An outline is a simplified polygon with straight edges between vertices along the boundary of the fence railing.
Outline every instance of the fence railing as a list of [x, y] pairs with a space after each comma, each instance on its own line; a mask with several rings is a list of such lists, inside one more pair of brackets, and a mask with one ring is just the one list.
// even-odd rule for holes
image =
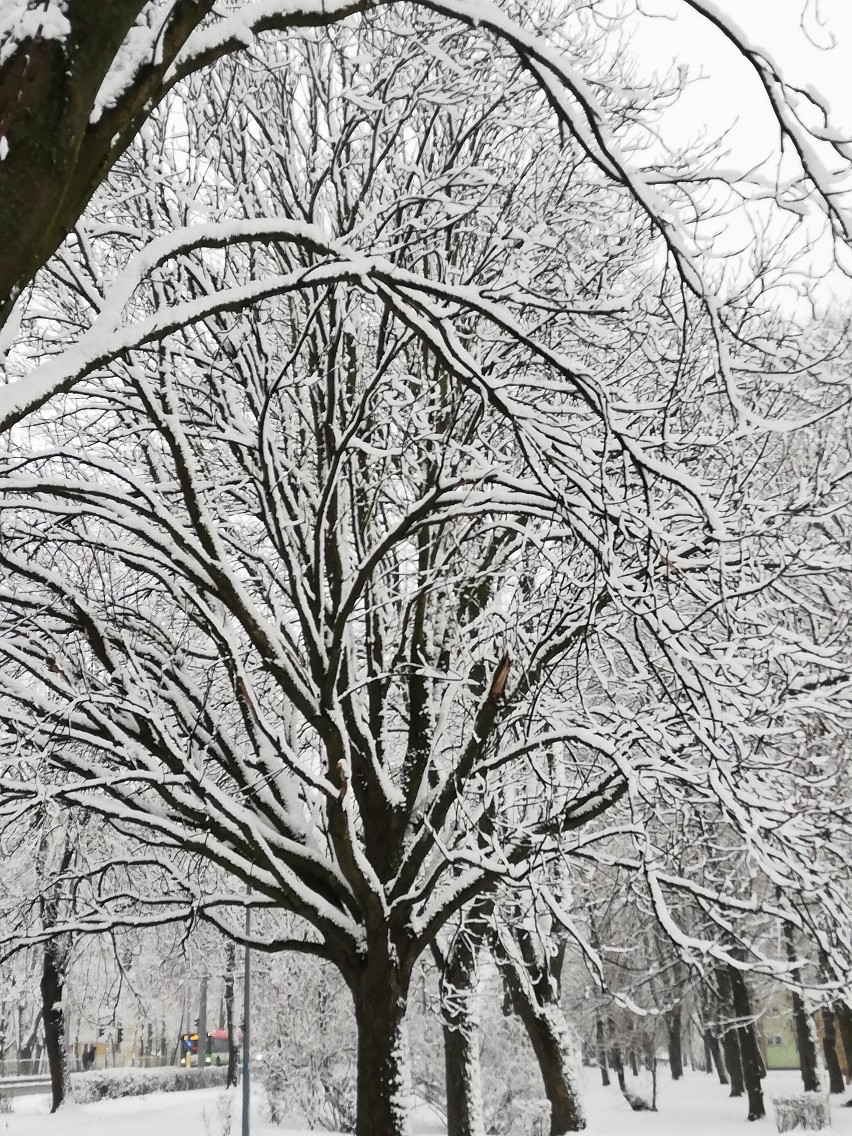
[[[172, 1063], [167, 1056], [156, 1054], [152, 1055], [120, 1054], [112, 1055], [97, 1054], [93, 1064], [85, 1068], [159, 1068], [170, 1067]], [[46, 1052], [37, 1057], [28, 1058], [6, 1057], [0, 1058], [0, 1078], [19, 1077], [30, 1077], [49, 1073]], [[85, 1072], [81, 1056], [69, 1053], [67, 1057], [69, 1072]]]

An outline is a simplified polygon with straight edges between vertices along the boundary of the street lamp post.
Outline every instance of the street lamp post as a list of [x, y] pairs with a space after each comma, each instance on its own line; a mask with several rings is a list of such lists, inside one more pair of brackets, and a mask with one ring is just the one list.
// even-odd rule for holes
[[245, 917], [245, 928], [246, 942], [244, 960], [243, 1007], [243, 1038], [242, 1061], [242, 1136], [250, 1136], [250, 995], [251, 991], [250, 972], [250, 950], [248, 944], [251, 928], [251, 914], [250, 909], [247, 905]]
[[200, 980], [199, 1007], [197, 1022], [198, 1047], [197, 1052], [197, 1067], [202, 1068], [206, 1067], [207, 1041], [207, 977], [204, 973]]

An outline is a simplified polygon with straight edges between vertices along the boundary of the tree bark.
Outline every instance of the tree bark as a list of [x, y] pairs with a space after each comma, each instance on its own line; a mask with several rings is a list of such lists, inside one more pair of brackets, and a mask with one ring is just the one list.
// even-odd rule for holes
[[792, 1009], [797, 1049], [804, 1092], [818, 1092], [822, 1089], [813, 1018], [806, 1011], [802, 996], [794, 988], [791, 992]]
[[709, 1053], [711, 1064], [708, 1072], [712, 1072], [714, 1067], [721, 1085], [728, 1086], [730, 1083], [718, 1038], [709, 1029], [705, 1031], [705, 1045]]
[[823, 1027], [823, 1036], [822, 1047], [829, 1079], [829, 1093], [834, 1094], [843, 1093], [845, 1089], [845, 1083], [837, 1052], [837, 1035], [833, 1010], [829, 1007], [824, 1007], [821, 1012]]
[[[47, 938], [44, 945], [40, 986], [45, 1043], [51, 1082], [52, 1112], [56, 1112], [67, 1098], [70, 1084], [65, 1045], [65, 1026], [62, 1000], [65, 982], [65, 973], [70, 947], [65, 937]], [[40, 909], [42, 926], [47, 932], [56, 926], [59, 906], [58, 885], [55, 881], [46, 887], [40, 898]], [[59, 879], [66, 872], [74, 856], [74, 848], [66, 831], [57, 869]], [[36, 855], [37, 868], [40, 876], [44, 879], [47, 837], [43, 832]]]
[[730, 1097], [739, 1099], [744, 1093], [744, 1084], [739, 1032], [737, 1028], [729, 1023], [736, 1016], [733, 1004], [731, 986], [727, 969], [719, 969], [717, 974], [720, 1002], [719, 1008], [722, 1019], [728, 1019], [723, 1025], [722, 1042], [725, 1063], [731, 1086]]
[[363, 968], [352, 980], [357, 1036], [357, 1107], [356, 1136], [410, 1136], [409, 1112], [410, 1078], [406, 1024], [407, 982], [398, 968], [388, 961], [378, 964], [369, 958]]
[[651, 1075], [652, 1089], [652, 1095], [650, 1103], [650, 1111], [657, 1112], [657, 1092], [658, 1088], [657, 1071], [657, 1059], [654, 1041], [652, 1035], [646, 1035], [644, 1043], [644, 1062]]
[[[818, 1092], [822, 1089], [816, 1041], [814, 1020], [807, 1011], [802, 995], [795, 987], [791, 987], [790, 992], [797, 1050], [799, 1058], [804, 1092]], [[785, 922], [783, 926], [783, 933], [786, 957], [790, 963], [797, 961], [791, 926]]]
[[462, 924], [452, 943], [443, 967], [441, 986], [442, 1024], [444, 1049], [447, 1119], [447, 1136], [485, 1136], [479, 1052], [479, 1030], [474, 1004], [477, 976], [478, 941], [471, 929]]
[[524, 1026], [536, 1056], [551, 1112], [550, 1136], [560, 1136], [585, 1129], [585, 1119], [578, 1090], [573, 1080], [569, 1062], [569, 1041], [567, 1029], [548, 974], [537, 984], [529, 971], [529, 967], [500, 946], [496, 952], [496, 960], [514, 1008]]
[[748, 1121], [760, 1120], [766, 1115], [762, 1087], [762, 1077], [765, 1071], [759, 1050], [748, 990], [743, 972], [731, 965], [728, 972], [732, 996], [734, 1013], [741, 1023], [738, 1028], [743, 1079], [748, 1098]]
[[617, 1035], [616, 1026], [614, 1020], [610, 1018], [608, 1024], [610, 1039], [609, 1062], [616, 1075], [619, 1087], [623, 1095], [626, 1091], [626, 1083], [623, 1059], [621, 1047], [617, 1039]]
[[835, 1012], [838, 1025], [838, 1031], [841, 1039], [843, 1051], [845, 1058], [847, 1084], [852, 1078], [852, 1010], [846, 1002], [838, 1001], [835, 1005]]
[[709, 1053], [712, 1063], [715, 1068], [721, 1085], [729, 1085], [730, 1083], [718, 1037], [713, 1027], [714, 1015], [712, 1008], [715, 1003], [718, 1007], [718, 999], [714, 998], [709, 987], [705, 986], [702, 993], [702, 1010], [703, 1014], [705, 1046]]
[[795, 989], [791, 994], [796, 1043], [804, 1092], [818, 1092], [822, 1089], [818, 1056], [813, 1019], [807, 1012], [801, 995]]
[[739, 1037], [738, 1031], [733, 1028], [727, 1028], [722, 1037], [722, 1044], [725, 1062], [731, 1088], [729, 1096], [733, 1098], [742, 1097], [744, 1092], [744, 1082]]
[[469, 1023], [450, 1026], [445, 1023], [443, 1027], [445, 1062], [447, 1119], [447, 1136], [484, 1136], [484, 1120], [483, 1116], [477, 1030]]
[[[5, 319], [9, 305], [69, 232], [109, 165], [110, 142], [97, 127], [90, 127], [89, 116], [99, 86], [143, 4], [140, 0], [118, 0], [110, 6], [75, 4], [69, 33], [64, 41], [36, 36], [22, 42], [0, 69], [0, 130], [8, 145], [0, 187], [0, 210], [4, 218], [5, 237], [0, 255], [0, 323]], [[113, 133], [120, 133], [121, 125], [115, 121]]]
[[668, 1051], [671, 1076], [675, 1080], [679, 1080], [683, 1075], [683, 1057], [681, 1019], [681, 1008], [679, 1004], [667, 1013], [666, 1020], [668, 1039]]
[[62, 1000], [64, 989], [64, 971], [66, 952], [63, 945], [54, 939], [45, 943], [43, 955], [43, 969], [40, 983], [45, 1042], [51, 1085], [52, 1106], [50, 1112], [56, 1112], [64, 1102], [68, 1093], [69, 1078], [64, 1041], [65, 1032]]

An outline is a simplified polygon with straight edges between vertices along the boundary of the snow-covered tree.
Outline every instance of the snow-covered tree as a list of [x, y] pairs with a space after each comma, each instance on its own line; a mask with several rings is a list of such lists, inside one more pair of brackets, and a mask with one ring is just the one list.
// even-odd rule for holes
[[[151, 118], [48, 271], [55, 284], [24, 317], [9, 363], [23, 378], [0, 487], [0, 691], [3, 699], [0, 810], [10, 823], [46, 798], [94, 812], [145, 852], [77, 893], [76, 927], [90, 930], [198, 915], [237, 938], [246, 901], [265, 913], [251, 942], [320, 956], [337, 966], [353, 997], [358, 1038], [357, 1132], [406, 1132], [405, 1012], [414, 965], [441, 929], [473, 900], [547, 873], [551, 864], [609, 864], [639, 879], [654, 915], [687, 953], [740, 963], [730, 917], [762, 903], [722, 877], [709, 883], [701, 849], [676, 858], [668, 841], [685, 817], [735, 833], [763, 870], [781, 856], [791, 890], [813, 892], [831, 870], [811, 821], [785, 829], [791, 813], [741, 737], [752, 695], [739, 654], [763, 648], [737, 639], [729, 602], [743, 576], [737, 497], [713, 485], [725, 439], [756, 436], [753, 382], [737, 383], [734, 329], [721, 300], [711, 301], [649, 175], [629, 174], [618, 153], [636, 133], [594, 40], [578, 42], [581, 59], [601, 75], [598, 95], [576, 79], [568, 99], [561, 59], [484, 6], [468, 17], [501, 34], [475, 38], [449, 16], [398, 11], [257, 50], [187, 84]], [[703, 938], [677, 920], [682, 896], [708, 916]], [[576, 923], [552, 893], [545, 901], [566, 929]], [[849, 917], [837, 888], [829, 896], [839, 926]], [[751, 939], [749, 965], [774, 965]], [[55, 348], [57, 356], [32, 375], [31, 364]], [[797, 806], [814, 787], [799, 777]]]

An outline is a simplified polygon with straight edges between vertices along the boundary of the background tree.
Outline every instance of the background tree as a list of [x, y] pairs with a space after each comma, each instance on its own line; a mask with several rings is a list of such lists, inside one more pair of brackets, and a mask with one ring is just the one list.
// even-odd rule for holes
[[[186, 79], [253, 43], [257, 35], [305, 26], [324, 27], [354, 13], [372, 11], [371, 0], [305, 3], [296, 13], [290, 4], [267, 3], [261, 8], [243, 0], [218, 8], [215, 0], [121, 0], [97, 15], [85, 0], [64, 4], [25, 0], [9, 5], [0, 26], [4, 55], [0, 67], [0, 213], [6, 221], [7, 239], [0, 254], [0, 323], [5, 322], [35, 275], [73, 231], [90, 199], [157, 107]], [[694, 168], [684, 170], [682, 159], [651, 177], [631, 152], [615, 145], [601, 92], [607, 85], [594, 59], [567, 66], [561, 52], [569, 50], [578, 28], [560, 4], [554, 17], [544, 5], [533, 18], [489, 4], [477, 4], [475, 15], [460, 3], [431, 1], [428, 7], [456, 21], [457, 28], [494, 38], [507, 46], [545, 91], [555, 115], [605, 175], [628, 190], [668, 244], [689, 288], [705, 293], [681, 227], [679, 210], [670, 211], [664, 202], [666, 184], [692, 216], [694, 194], [710, 183], [725, 184], [728, 171], [712, 168], [705, 153]], [[756, 75], [778, 127], [781, 143], [802, 177], [789, 176], [790, 207], [798, 212], [811, 192], [824, 209], [833, 237], [847, 242], [850, 230], [835, 178], [849, 167], [848, 145], [814, 95], [792, 86], [765, 52], [750, 45], [717, 5], [701, 0], [679, 0], [678, 9], [720, 31], [733, 55]], [[3, 394], [0, 421], [4, 430], [52, 394], [66, 389], [101, 364], [91, 339], [82, 353]], [[756, 190], [764, 197], [784, 202], [770, 174]], [[810, 131], [802, 104], [823, 118], [826, 126]], [[596, 21], [596, 5], [577, 4], [580, 21]], [[638, 5], [635, 18], [649, 19]]]

